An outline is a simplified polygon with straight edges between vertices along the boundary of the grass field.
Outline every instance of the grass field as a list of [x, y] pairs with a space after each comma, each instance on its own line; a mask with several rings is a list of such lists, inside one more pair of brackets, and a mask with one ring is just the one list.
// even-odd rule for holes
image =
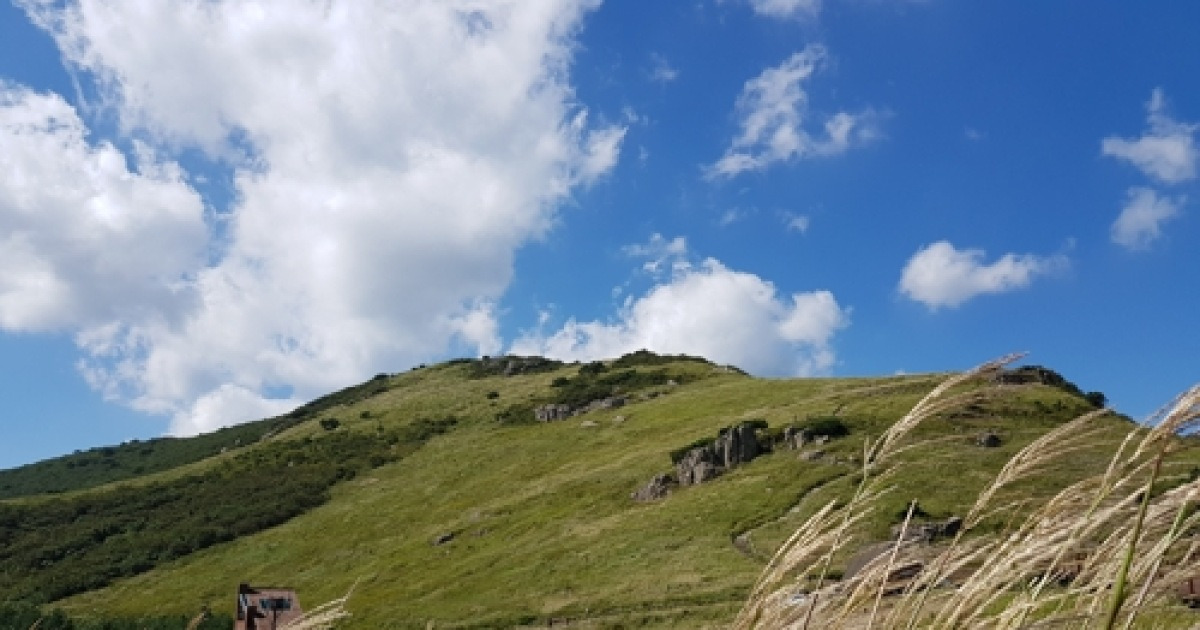
[[[388, 377], [373, 394], [322, 407], [310, 418], [264, 441], [319, 439], [336, 432], [383, 433], [424, 418], [454, 417], [458, 424], [406, 456], [331, 487], [329, 501], [281, 525], [172, 560], [149, 571], [55, 603], [74, 615], [93, 617], [193, 614], [203, 607], [231, 612], [237, 582], [293, 586], [307, 607], [339, 597], [354, 587], [344, 628], [492, 628], [571, 621], [578, 627], [727, 627], [740, 610], [765, 565], [785, 539], [828, 501], [847, 501], [861, 480], [864, 441], [877, 438], [946, 376], [924, 375], [855, 379], [757, 379], [702, 362], [688, 361], [635, 369], [668, 369], [674, 382], [645, 388], [622, 408], [592, 412], [558, 422], [505, 425], [494, 420], [503, 409], [553, 397], [555, 379], [577, 377], [578, 364], [531, 374], [474, 378], [468, 363], [430, 367]], [[914, 498], [929, 519], [961, 515], [1011, 456], [1034, 439], [1091, 408], [1086, 401], [1059, 388], [1025, 385], [999, 387], [994, 394], [936, 415], [912, 433], [918, 445], [897, 455], [891, 491], [873, 504], [847, 536], [849, 542], [833, 562], [835, 570], [856, 547], [886, 539]], [[762, 418], [775, 428], [807, 417], [836, 415], [852, 429], [849, 435], [823, 445], [824, 457], [804, 462], [791, 450], [776, 450], [701, 486], [678, 489], [665, 499], [647, 504], [632, 502], [630, 494], [657, 473], [671, 471], [670, 451], [739, 421]], [[1026, 511], [1073, 481], [1102, 468], [1130, 423], [1113, 415], [1097, 419], [1094, 443], [1042, 475], [1005, 489], [1005, 500], [1020, 498]], [[1171, 464], [1183, 475], [1200, 462], [1193, 448]], [[978, 447], [974, 440], [983, 430], [996, 433], [1003, 443], [997, 448]], [[978, 532], [1001, 531], [1007, 516], [999, 513], [984, 521]], [[148, 487], [182, 473], [172, 470], [133, 480]], [[225, 456], [188, 464], [189, 474], [219, 465]], [[31, 506], [46, 498], [26, 497], [12, 501]], [[320, 426], [327, 419], [338, 419], [335, 430]], [[104, 486], [79, 493], [106, 492]]]

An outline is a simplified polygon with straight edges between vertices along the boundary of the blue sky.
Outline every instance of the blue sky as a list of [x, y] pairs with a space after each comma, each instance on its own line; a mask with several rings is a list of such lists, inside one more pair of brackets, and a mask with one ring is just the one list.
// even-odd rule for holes
[[0, 468], [129, 438], [194, 433], [271, 414], [365, 378], [455, 356], [518, 352], [578, 360], [614, 356], [639, 348], [699, 354], [767, 376], [876, 374], [961, 369], [1012, 351], [1025, 351], [1133, 416], [1145, 416], [1195, 382], [1200, 349], [1196, 211], [1200, 58], [1193, 38], [1200, 11], [1190, 3], [1040, 3], [871, 0], [705, 0], [693, 2], [124, 2], [24, 0], [0, 6], [0, 392], [5, 415]]

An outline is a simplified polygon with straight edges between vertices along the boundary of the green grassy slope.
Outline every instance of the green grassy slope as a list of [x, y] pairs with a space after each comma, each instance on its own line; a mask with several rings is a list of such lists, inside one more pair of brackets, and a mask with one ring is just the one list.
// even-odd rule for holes
[[[156, 563], [154, 569], [57, 602], [73, 614], [88, 616], [190, 615], [204, 606], [225, 611], [238, 581], [295, 586], [308, 607], [341, 595], [356, 582], [348, 628], [502, 627], [560, 619], [592, 622], [593, 626], [722, 627], [733, 617], [769, 554], [805, 517], [825, 502], [845, 495], [855, 482], [864, 439], [877, 436], [942, 379], [937, 374], [871, 379], [758, 380], [702, 361], [643, 361], [634, 368], [643, 376], [612, 379], [644, 387], [634, 403], [546, 424], [496, 422], [504, 411], [556, 399], [581, 366], [546, 365], [512, 376], [477, 362], [457, 362], [381, 379], [306, 410], [299, 423], [269, 440], [244, 447], [249, 454], [278, 442], [323, 441], [339, 435], [381, 436], [430, 418], [454, 418], [454, 426], [393, 461], [360, 471], [328, 489], [329, 500], [278, 526]], [[1046, 430], [1092, 407], [1084, 399], [1062, 389], [1038, 385], [1005, 388], [1005, 394], [943, 417], [921, 430], [927, 444], [905, 453], [909, 471], [897, 478], [897, 488], [855, 535], [864, 542], [881, 539], [914, 497], [932, 518], [959, 514], [1008, 456]], [[648, 504], [633, 503], [629, 494], [655, 474], [671, 469], [670, 452], [740, 420], [763, 418], [774, 428], [803, 418], [836, 414], [851, 428], [850, 435], [823, 446], [824, 458], [803, 462], [794, 451], [776, 451], [700, 486], [677, 490], [666, 499]], [[1037, 500], [1097, 465], [1129, 424], [1112, 417], [1097, 421], [1107, 436], [1073, 465], [1018, 490], [1023, 498]], [[983, 429], [999, 433], [1004, 445], [991, 450], [972, 442]], [[190, 475], [227, 465], [228, 455], [190, 464]], [[168, 471], [138, 482], [145, 489], [181, 476]], [[112, 486], [85, 491], [80, 496], [113, 492]], [[337, 428], [326, 429], [320, 420], [338, 419]], [[454, 534], [449, 543], [432, 544], [444, 534]], [[645, 378], [657, 369], [669, 376]]]

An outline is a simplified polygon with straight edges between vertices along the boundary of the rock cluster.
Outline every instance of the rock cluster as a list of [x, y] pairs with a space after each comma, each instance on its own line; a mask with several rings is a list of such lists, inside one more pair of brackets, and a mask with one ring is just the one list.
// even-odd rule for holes
[[564, 420], [576, 415], [598, 410], [621, 408], [628, 402], [626, 398], [619, 396], [611, 396], [592, 401], [581, 407], [574, 407], [565, 404], [555, 403], [540, 405], [534, 409], [535, 419], [540, 422], [547, 422]]
[[804, 428], [795, 426], [789, 426], [784, 428], [780, 438], [779, 446], [791, 450], [798, 450], [810, 445], [822, 445], [830, 441], [829, 435], [814, 435], [808, 430]]
[[975, 439], [975, 444], [978, 446], [988, 448], [993, 448], [1001, 446], [1002, 442], [1001, 438], [997, 433], [990, 431], [978, 435]]
[[[933, 542], [938, 539], [952, 537], [956, 535], [963, 525], [963, 519], [959, 517], [951, 517], [943, 521], [938, 521], [918, 523], [909, 523], [907, 528], [904, 532], [903, 540], [909, 542]], [[892, 525], [890, 532], [892, 540], [900, 539], [901, 530], [905, 528], [902, 524]]]
[[752, 460], [768, 450], [760, 443], [755, 427], [749, 423], [742, 423], [721, 431], [716, 439], [710, 444], [696, 447], [688, 451], [676, 464], [676, 476], [681, 486], [693, 485], [707, 481], [718, 476], [727, 470]]
[[641, 502], [647, 502], [657, 500], [666, 497], [678, 484], [673, 475], [669, 473], [664, 473], [655, 476], [644, 486], [636, 491], [632, 494], [632, 499]]
[[651, 501], [665, 497], [676, 486], [689, 486], [706, 482], [739, 465], [748, 462], [769, 451], [769, 445], [765, 445], [760, 441], [756, 425], [746, 422], [722, 430], [712, 442], [694, 447], [683, 453], [676, 463], [674, 473], [665, 473], [657, 475], [631, 496], [636, 501]]

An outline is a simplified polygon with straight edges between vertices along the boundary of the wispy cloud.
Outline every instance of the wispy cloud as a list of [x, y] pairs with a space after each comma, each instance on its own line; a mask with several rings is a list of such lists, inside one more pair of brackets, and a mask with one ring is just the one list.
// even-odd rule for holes
[[758, 14], [770, 17], [783, 19], [812, 18], [818, 16], [822, 4], [822, 0], [749, 0], [754, 11]]
[[675, 81], [679, 75], [679, 71], [669, 63], [669, 62], [662, 54], [656, 53], [650, 53], [650, 61], [649, 76], [652, 81], [663, 83], [669, 83]]
[[984, 263], [986, 253], [980, 249], [957, 249], [947, 241], [939, 241], [921, 249], [912, 256], [903, 269], [899, 289], [903, 295], [934, 310], [944, 307], [954, 308], [980, 295], [1008, 292], [1028, 287], [1036, 277], [1064, 269], [1070, 264], [1064, 255], [1040, 256], [1029, 254], [1006, 254], [991, 263]]
[[[1161, 88], [1155, 88], [1147, 105], [1147, 128], [1141, 137], [1131, 140], [1113, 136], [1102, 140], [1102, 154], [1126, 161], [1138, 168], [1145, 176], [1166, 186], [1178, 185], [1196, 180], [1198, 151], [1195, 137], [1200, 124], [1179, 122], [1168, 114], [1165, 95]], [[1121, 212], [1110, 228], [1110, 235], [1113, 242], [1131, 251], [1146, 251], [1162, 236], [1164, 224], [1179, 214], [1187, 199], [1182, 195], [1170, 198], [1149, 187], [1131, 187]]]
[[781, 212], [780, 217], [786, 229], [793, 232], [806, 233], [810, 225], [810, 217], [792, 212]]
[[1154, 189], [1135, 187], [1129, 190], [1126, 202], [1119, 216], [1112, 225], [1110, 232], [1112, 241], [1132, 251], [1147, 250], [1162, 234], [1162, 225], [1179, 214], [1186, 198], [1182, 196], [1171, 198], [1160, 196]]
[[745, 84], [736, 104], [741, 131], [732, 141], [724, 156], [705, 170], [709, 178], [729, 178], [747, 171], [762, 170], [775, 163], [795, 159], [838, 155], [853, 147], [867, 143], [879, 137], [878, 116], [872, 109], [856, 113], [840, 112], [822, 118], [814, 125], [804, 84], [818, 71], [829, 55], [823, 46], [813, 44], [794, 54], [778, 66], [766, 69], [763, 73]]
[[678, 236], [668, 240], [659, 233], [653, 233], [647, 242], [628, 245], [622, 249], [623, 253], [630, 257], [644, 259], [642, 270], [653, 275], [660, 275], [690, 266], [687, 260], [688, 254], [688, 246], [685, 237]]
[[1167, 113], [1165, 93], [1160, 88], [1154, 90], [1147, 105], [1147, 128], [1141, 137], [1132, 140], [1114, 136], [1102, 140], [1102, 154], [1127, 161], [1135, 166], [1148, 176], [1165, 184], [1176, 184], [1194, 179], [1197, 174], [1196, 168], [1198, 153], [1195, 136], [1200, 124], [1178, 122]]
[[717, 225], [721, 227], [727, 227], [744, 220], [757, 212], [752, 208], [732, 207], [725, 210], [720, 216], [717, 221]]

